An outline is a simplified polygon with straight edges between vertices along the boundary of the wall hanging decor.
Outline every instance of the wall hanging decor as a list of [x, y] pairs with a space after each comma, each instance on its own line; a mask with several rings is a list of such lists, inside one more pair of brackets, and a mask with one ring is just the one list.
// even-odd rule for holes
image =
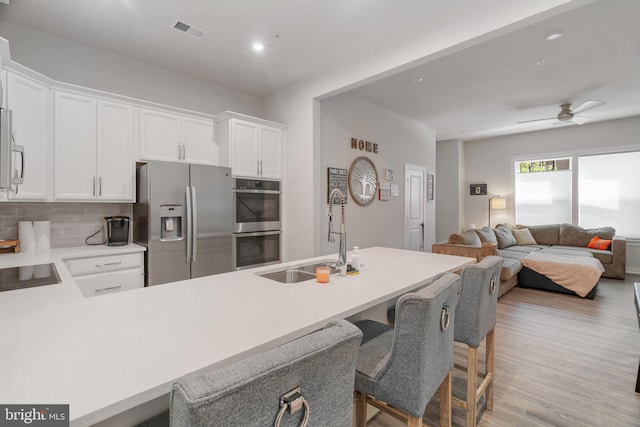
[[470, 195], [487, 195], [487, 184], [470, 184]]
[[434, 186], [435, 178], [433, 174], [428, 174], [427, 177], [427, 201], [433, 201], [434, 199]]
[[[346, 195], [348, 186], [348, 170], [346, 169], [327, 167], [328, 178], [327, 182], [328, 184], [327, 203], [332, 203], [330, 199], [330, 195], [333, 189], [337, 188], [341, 190], [342, 194]], [[340, 203], [341, 202], [334, 197], [333, 203]], [[344, 203], [346, 204], [348, 199], [345, 198]]]
[[355, 203], [361, 206], [366, 206], [372, 203], [377, 194], [378, 184], [378, 175], [374, 164], [368, 157], [358, 157], [353, 161], [349, 170], [348, 179], [348, 183], [349, 191]]

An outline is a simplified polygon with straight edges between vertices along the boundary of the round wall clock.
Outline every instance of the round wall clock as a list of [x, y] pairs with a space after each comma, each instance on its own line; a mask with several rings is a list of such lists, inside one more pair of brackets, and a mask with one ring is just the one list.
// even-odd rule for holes
[[361, 206], [366, 206], [372, 203], [377, 193], [378, 181], [378, 175], [374, 164], [368, 157], [358, 157], [353, 161], [349, 170], [348, 179], [348, 183], [349, 191], [355, 203]]

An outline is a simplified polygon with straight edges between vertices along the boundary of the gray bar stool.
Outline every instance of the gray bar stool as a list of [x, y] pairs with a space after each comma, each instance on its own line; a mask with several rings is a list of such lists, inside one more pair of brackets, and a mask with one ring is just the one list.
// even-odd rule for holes
[[355, 365], [362, 334], [354, 325], [344, 320], [336, 320], [327, 324], [324, 329], [305, 336], [266, 352], [245, 359], [225, 368], [204, 373], [190, 374], [177, 380], [172, 387], [169, 411], [147, 421], [143, 426], [166, 426], [179, 427], [186, 426], [257, 427], [273, 426], [280, 427], [304, 426], [351, 427], [353, 412], [353, 394]]
[[[496, 256], [484, 257], [479, 263], [464, 267], [461, 273], [462, 280], [461, 295], [457, 306], [454, 329], [454, 341], [468, 345], [466, 370], [467, 374], [466, 401], [459, 399], [454, 396], [452, 400], [454, 404], [466, 410], [466, 427], [475, 427], [477, 414], [477, 404], [482, 395], [486, 392], [486, 407], [489, 411], [493, 410], [494, 351], [495, 345], [494, 339], [499, 281], [503, 258]], [[486, 372], [478, 387], [478, 348], [486, 337]]]
[[451, 371], [453, 367], [453, 326], [460, 285], [460, 276], [446, 272], [430, 285], [417, 292], [403, 295], [396, 303], [395, 322], [394, 328], [368, 319], [355, 323], [363, 332], [363, 340], [358, 357], [355, 382], [356, 396], [356, 427], [366, 426], [366, 409], [367, 403], [404, 421], [411, 427], [422, 427], [422, 419], [427, 405], [436, 391], [440, 389], [440, 426], [451, 426]]

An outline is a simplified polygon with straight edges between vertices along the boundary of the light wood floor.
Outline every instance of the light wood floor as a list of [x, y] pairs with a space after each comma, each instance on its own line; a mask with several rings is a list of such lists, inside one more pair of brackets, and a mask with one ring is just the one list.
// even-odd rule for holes
[[[595, 300], [585, 300], [578, 297], [515, 287], [499, 300], [496, 337], [494, 411], [484, 411], [484, 399], [480, 402], [479, 427], [522, 427], [526, 426], [581, 427], [595, 426], [612, 427], [640, 426], [640, 395], [634, 392], [640, 352], [640, 334], [633, 301], [633, 282], [640, 282], [640, 275], [627, 275], [626, 281], [602, 279]], [[381, 412], [370, 420], [368, 427], [399, 427], [404, 424]], [[425, 425], [438, 426], [438, 402], [431, 401], [424, 417]], [[464, 375], [457, 371], [454, 375], [454, 395], [464, 397]], [[464, 426], [464, 410], [453, 406], [453, 426]], [[466, 348], [456, 345], [456, 363], [464, 363]], [[479, 356], [484, 360], [484, 350]], [[479, 371], [484, 372], [483, 363]]]

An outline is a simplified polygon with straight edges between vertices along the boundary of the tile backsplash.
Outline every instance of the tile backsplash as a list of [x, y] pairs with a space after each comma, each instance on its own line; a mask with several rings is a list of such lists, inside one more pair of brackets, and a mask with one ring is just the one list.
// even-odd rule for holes
[[[81, 246], [85, 245], [85, 239], [89, 236], [102, 228], [105, 216], [125, 215], [132, 216], [132, 204], [120, 203], [0, 203], [0, 239], [17, 239], [18, 221], [32, 221], [47, 220], [51, 221], [51, 248]], [[103, 233], [99, 233], [88, 242], [97, 243], [103, 241]]]

